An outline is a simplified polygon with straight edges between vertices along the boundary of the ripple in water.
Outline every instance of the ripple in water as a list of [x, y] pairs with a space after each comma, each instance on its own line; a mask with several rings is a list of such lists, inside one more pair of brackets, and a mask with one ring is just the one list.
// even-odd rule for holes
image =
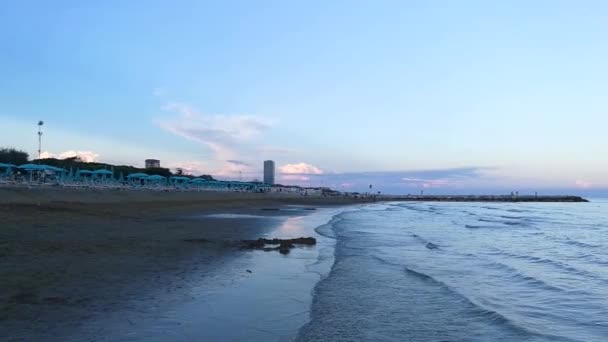
[[[395, 204], [381, 214], [367, 209], [342, 214], [323, 229], [330, 230], [336, 240], [335, 262], [329, 275], [315, 287], [310, 323], [300, 329], [297, 341], [607, 341], [608, 332], [608, 258], [605, 252], [608, 245], [608, 202], [596, 201], [589, 205], [555, 204], [513, 204], [482, 206], [472, 203]], [[478, 216], [477, 222], [488, 224], [470, 224]]]

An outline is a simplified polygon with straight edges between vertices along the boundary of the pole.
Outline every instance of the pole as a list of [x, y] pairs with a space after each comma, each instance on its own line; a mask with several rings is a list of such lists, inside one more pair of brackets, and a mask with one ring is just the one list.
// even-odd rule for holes
[[38, 157], [38, 162], [40, 165], [41, 154], [41, 150], [42, 150], [41, 146], [42, 142], [42, 135], [43, 135], [42, 131], [42, 127], [44, 124], [44, 122], [43, 121], [39, 121], [38, 124], [38, 136], [39, 140]]

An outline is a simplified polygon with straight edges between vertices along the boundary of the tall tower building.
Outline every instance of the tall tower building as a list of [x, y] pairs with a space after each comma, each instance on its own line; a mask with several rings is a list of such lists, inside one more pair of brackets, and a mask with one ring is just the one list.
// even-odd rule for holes
[[264, 183], [270, 185], [274, 185], [275, 181], [275, 165], [274, 161], [270, 160], [266, 160], [265, 162], [264, 160]]

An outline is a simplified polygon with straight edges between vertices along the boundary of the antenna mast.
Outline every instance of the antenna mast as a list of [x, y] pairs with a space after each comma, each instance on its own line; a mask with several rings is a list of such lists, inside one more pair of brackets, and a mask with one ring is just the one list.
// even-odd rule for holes
[[42, 131], [42, 127], [44, 124], [44, 122], [43, 121], [39, 121], [38, 124], [38, 138], [39, 142], [38, 153], [38, 161], [40, 164], [42, 145], [42, 137], [43, 133]]

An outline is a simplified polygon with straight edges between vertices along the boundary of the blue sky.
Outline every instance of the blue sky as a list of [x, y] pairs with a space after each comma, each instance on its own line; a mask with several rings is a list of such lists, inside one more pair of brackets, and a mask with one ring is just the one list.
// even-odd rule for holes
[[195, 173], [211, 173], [222, 178], [260, 178], [262, 159], [276, 159], [283, 182], [361, 190], [373, 182], [378, 190], [390, 192], [478, 192], [503, 190], [586, 191], [608, 188], [607, 130], [608, 124], [608, 4], [604, 1], [193, 1], [52, 1], [23, 1], [4, 4], [0, 12], [0, 146], [15, 146], [36, 155], [36, 121], [46, 120], [43, 150], [49, 155], [65, 156], [74, 153], [105, 162], [142, 165], [145, 158], [159, 158], [166, 167], [184, 167]]

